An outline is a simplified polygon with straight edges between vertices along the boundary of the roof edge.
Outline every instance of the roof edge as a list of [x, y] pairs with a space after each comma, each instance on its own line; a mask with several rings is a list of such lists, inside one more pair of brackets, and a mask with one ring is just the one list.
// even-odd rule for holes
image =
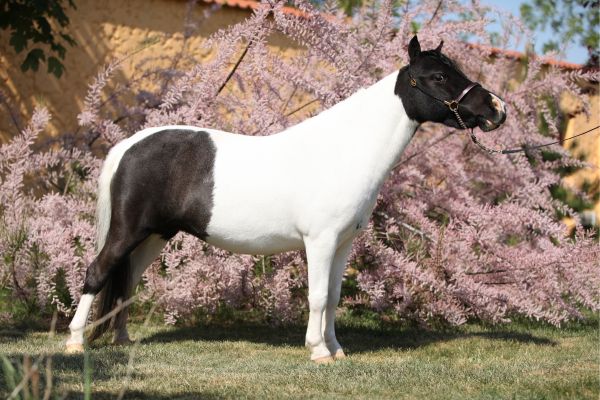
[[[468, 46], [475, 49], [479, 49], [487, 51], [493, 56], [498, 56], [518, 60], [523, 60], [529, 57], [528, 54], [514, 50], [509, 50], [472, 43], [467, 43]], [[261, 7], [261, 3], [254, 0], [201, 0], [205, 3], [210, 4], [217, 4], [223, 6], [245, 10], [256, 10]], [[580, 70], [585, 68], [585, 66], [581, 64], [573, 63], [566, 61], [553, 59], [548, 57], [538, 56], [542, 59], [542, 64], [554, 66], [566, 70]], [[285, 6], [281, 8], [285, 14], [301, 17], [306, 16], [306, 13], [293, 7]]]
[[[514, 50], [509, 50], [472, 43], [467, 43], [467, 46], [476, 49], [487, 51], [493, 56], [499, 56], [511, 59], [520, 60], [525, 60], [531, 56], [526, 53], [521, 52]], [[569, 70], [576, 70], [585, 69], [584, 65], [561, 60], [557, 60], [552, 58], [534, 55], [542, 60], [542, 64], [547, 65], [555, 66], [562, 69]]]

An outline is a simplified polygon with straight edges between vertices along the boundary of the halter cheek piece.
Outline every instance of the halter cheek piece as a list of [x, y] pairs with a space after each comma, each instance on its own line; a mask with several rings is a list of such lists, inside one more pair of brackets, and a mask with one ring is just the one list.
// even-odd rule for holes
[[[412, 77], [409, 65], [408, 70], [409, 82], [412, 87], [417, 89], [426, 95], [446, 105], [454, 114], [460, 126], [464, 129], [468, 129], [468, 128], [460, 116], [458, 109], [460, 103], [469, 92], [474, 88], [481, 85], [476, 82], [471, 82], [461, 93], [455, 100], [442, 100], [424, 90], [424, 89], [417, 85], [416, 79]], [[474, 134], [473, 129], [471, 129], [470, 135], [471, 139], [478, 147], [491, 154], [505, 154], [517, 152], [513, 150], [499, 150], [488, 148], [480, 142]]]
[[468, 129], [466, 125], [462, 119], [459, 113], [458, 108], [460, 103], [469, 92], [474, 88], [481, 85], [476, 82], [471, 82], [461, 93], [456, 99], [452, 100], [444, 100], [440, 99], [424, 90], [418, 85], [416, 79], [412, 75], [410, 71], [410, 65], [408, 69], [408, 74], [410, 81], [410, 85], [430, 97], [444, 104], [454, 113], [459, 124], [463, 129]]

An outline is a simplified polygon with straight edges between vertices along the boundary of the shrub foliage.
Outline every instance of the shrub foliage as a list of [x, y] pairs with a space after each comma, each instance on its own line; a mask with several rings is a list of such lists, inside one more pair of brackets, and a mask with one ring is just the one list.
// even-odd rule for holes
[[[107, 84], [123, 60], [118, 60], [105, 67], [90, 86], [77, 135], [64, 134], [50, 146], [36, 141], [50, 117], [44, 107], [36, 110], [26, 130], [0, 148], [0, 281], [14, 298], [45, 312], [55, 308], [65, 315], [71, 314], [80, 296], [86, 268], [94, 256], [94, 208], [96, 181], [103, 157], [110, 145], [144, 127], [172, 124], [203, 126], [252, 135], [266, 135], [278, 132], [330, 106], [407, 63], [406, 45], [418, 26], [421, 43], [427, 49], [445, 40], [444, 51], [461, 65], [466, 73], [507, 100], [509, 118], [502, 128], [480, 138], [489, 146], [535, 145], [549, 140], [539, 132], [541, 123], [556, 137], [558, 122], [549, 109], [564, 90], [581, 96], [575, 81], [599, 77], [579, 71], [568, 73], [543, 66], [543, 58], [530, 58], [523, 67], [523, 78], [515, 84], [515, 60], [492, 56], [487, 47], [472, 47], [462, 40], [468, 33], [471, 42], [490, 43], [485, 28], [490, 10], [470, 3], [427, 1], [398, 8], [386, 0], [364, 8], [350, 20], [333, 7], [322, 13], [303, 0], [292, 2], [303, 14], [285, 12], [284, 2], [265, 2], [249, 19], [213, 34], [202, 46], [213, 55], [208, 62], [197, 60], [185, 50], [167, 68], [150, 67], [156, 58], [138, 56], [138, 72], [129, 81], [109, 88]], [[400, 318], [461, 324], [471, 318], [494, 322], [508, 321], [512, 315], [522, 315], [558, 324], [581, 316], [582, 308], [600, 310], [600, 249], [579, 224], [571, 237], [557, 218], [572, 211], [552, 198], [548, 187], [560, 184], [559, 167], [582, 165], [557, 145], [551, 149], [557, 156], [550, 161], [538, 153], [491, 156], [471, 144], [467, 135], [439, 125], [425, 124], [419, 129], [407, 151], [386, 182], [368, 229], [356, 240], [344, 284], [344, 307], [368, 308]], [[303, 253], [295, 252], [267, 257], [228, 254], [182, 233], [171, 240], [161, 256], [144, 274], [141, 299], [158, 303], [167, 322], [174, 322], [198, 309], [211, 313], [223, 306], [255, 310], [275, 322], [297, 319], [305, 308], [306, 267]], [[282, 58], [267, 42], [276, 31], [301, 45], [299, 53]], [[519, 20], [504, 20], [509, 28], [502, 39], [505, 44], [523, 32]]]

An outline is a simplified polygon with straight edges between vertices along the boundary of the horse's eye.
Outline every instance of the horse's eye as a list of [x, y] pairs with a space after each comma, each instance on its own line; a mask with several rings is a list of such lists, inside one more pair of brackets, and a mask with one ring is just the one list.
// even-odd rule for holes
[[433, 79], [437, 82], [444, 82], [446, 79], [445, 75], [441, 73], [437, 73], [433, 75]]

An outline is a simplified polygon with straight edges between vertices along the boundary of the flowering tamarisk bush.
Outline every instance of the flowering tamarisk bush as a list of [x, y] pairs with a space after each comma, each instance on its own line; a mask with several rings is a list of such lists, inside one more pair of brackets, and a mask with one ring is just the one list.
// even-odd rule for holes
[[[479, 134], [487, 146], [535, 145], [549, 140], [539, 132], [543, 123], [555, 137], [558, 123], [551, 110], [564, 90], [579, 95], [578, 79], [598, 79], [598, 75], [577, 71], [566, 74], [552, 68], [542, 71], [543, 59], [529, 59], [519, 84], [509, 82], [515, 75], [515, 62], [501, 57], [491, 59], [488, 47], [473, 47], [459, 39], [468, 33], [472, 41], [488, 44], [485, 28], [490, 10], [475, 4], [429, 1], [394, 9], [389, 1], [379, 2], [348, 19], [333, 7], [322, 13], [303, 0], [292, 2], [303, 14], [285, 12], [283, 2], [266, 2], [245, 21], [213, 34], [203, 45], [214, 57], [203, 63], [183, 51], [170, 68], [149, 68], [151, 56], [139, 62], [138, 75], [108, 91], [106, 87], [121, 61], [115, 61], [102, 70], [89, 88], [77, 135], [64, 135], [52, 146], [33, 145], [50, 117], [43, 108], [36, 110], [28, 128], [0, 149], [0, 280], [14, 296], [27, 303], [70, 314], [79, 299], [85, 271], [95, 252], [93, 215], [96, 181], [103, 156], [111, 145], [144, 127], [175, 124], [204, 126], [252, 135], [271, 135], [330, 106], [409, 62], [405, 49], [417, 21], [423, 47], [434, 47], [443, 39], [445, 52], [462, 66], [465, 72], [507, 100], [509, 120], [492, 135]], [[369, 227], [356, 241], [347, 272], [343, 303], [346, 307], [364, 307], [418, 321], [443, 321], [458, 325], [472, 318], [501, 323], [518, 314], [557, 324], [582, 316], [582, 308], [600, 310], [600, 249], [578, 224], [574, 237], [568, 237], [555, 212], [571, 213], [569, 209], [551, 198], [548, 186], [560, 184], [559, 167], [582, 166], [557, 145], [546, 152], [493, 156], [472, 145], [467, 136], [444, 126], [427, 124], [422, 127], [385, 184]], [[213, 313], [221, 306], [255, 310], [274, 321], [291, 321], [301, 316], [305, 304], [306, 268], [303, 253], [290, 253], [268, 257], [233, 255], [213, 247], [182, 233], [169, 242], [162, 255], [144, 274], [141, 300], [157, 302], [170, 324], [198, 309]], [[284, 34], [303, 47], [297, 54], [282, 58], [267, 43], [273, 33]], [[520, 24], [511, 20], [502, 42], [513, 40]], [[471, 15], [471, 19], [455, 20], [452, 15]]]

